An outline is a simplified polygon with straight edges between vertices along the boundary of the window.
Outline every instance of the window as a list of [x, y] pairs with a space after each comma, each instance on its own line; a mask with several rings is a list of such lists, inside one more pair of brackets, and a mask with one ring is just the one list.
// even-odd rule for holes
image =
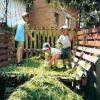
[[70, 29], [71, 25], [71, 18], [70, 14], [67, 13], [64, 15], [65, 19], [65, 25], [69, 27]]
[[69, 27], [71, 27], [71, 19], [67, 17], [65, 17], [65, 25]]
[[59, 14], [55, 12], [55, 22], [57, 25], [58, 27], [59, 23]]
[[52, 1], [50, 0], [45, 0], [48, 2], [46, 3], [50, 3]]

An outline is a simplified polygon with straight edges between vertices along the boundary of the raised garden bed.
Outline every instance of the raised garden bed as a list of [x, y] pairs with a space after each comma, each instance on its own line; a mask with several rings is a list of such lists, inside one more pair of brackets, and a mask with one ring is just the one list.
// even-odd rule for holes
[[9, 100], [82, 100], [82, 98], [73, 92], [68, 88], [58, 81], [53, 79], [52, 78], [47, 76], [48, 77], [41, 76], [37, 76], [35, 77], [31, 80], [28, 82], [27, 82], [23, 85], [17, 88], [16, 91], [14, 91], [8, 99]]
[[[25, 81], [23, 81], [20, 85], [22, 86], [17, 85], [19, 84], [15, 85], [19, 87], [15, 88], [14, 88], [9, 97], [8, 100], [82, 100], [82, 98], [76, 94], [77, 93], [71, 91], [68, 87], [70, 87], [71, 86], [65, 87], [69, 84], [64, 85], [63, 82], [59, 82], [62, 80], [59, 81], [59, 78], [63, 79], [64, 77], [68, 78], [65, 80], [72, 83], [72, 82], [77, 79], [78, 82], [79, 78], [79, 76], [74, 72], [77, 72], [77, 70], [76, 68], [74, 69], [59, 71], [54, 71], [48, 68], [44, 67], [44, 65], [43, 60], [40, 59], [36, 57], [35, 57], [24, 61], [23, 66], [18, 67], [16, 64], [11, 64], [5, 67], [0, 69], [1, 77], [2, 75], [2, 73], [9, 76], [9, 75], [12, 76], [12, 74], [15, 75], [19, 80], [18, 75], [26, 76], [24, 77], [28, 76]], [[73, 90], [75, 89], [70, 88]], [[31, 80], [29, 79], [32, 78]], [[7, 74], [8, 73], [10, 74]], [[32, 77], [29, 77], [30, 76]], [[28, 82], [25, 82], [26, 81]], [[21, 85], [22, 84], [24, 85]]]
[[26, 82], [24, 81], [27, 81], [31, 79], [32, 75], [24, 74], [20, 75], [22, 74], [8, 73], [0, 73], [0, 96], [2, 100], [3, 100], [9, 97], [9, 95], [13, 92], [16, 87], [24, 83]]

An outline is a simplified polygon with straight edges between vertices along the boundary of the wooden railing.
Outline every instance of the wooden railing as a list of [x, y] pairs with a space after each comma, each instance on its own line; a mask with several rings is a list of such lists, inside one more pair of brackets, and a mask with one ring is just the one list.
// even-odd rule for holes
[[31, 30], [32, 35], [35, 39], [35, 40], [33, 43], [26, 35], [25, 47], [23, 48], [28, 49], [41, 49], [44, 42], [49, 42], [52, 47], [54, 47], [56, 45], [56, 41], [58, 38], [60, 34], [60, 31], [58, 29], [52, 28], [45, 28], [47, 27], [43, 28], [44, 27], [40, 28], [35, 28]]
[[[59, 37], [60, 34], [61, 36], [61, 30], [60, 32], [59, 28], [51, 27], [36, 27], [32, 29], [31, 28], [31, 32], [32, 36], [36, 39], [35, 40], [33, 43], [28, 37], [27, 35], [26, 38], [26, 39], [24, 47], [26, 49], [30, 49], [28, 50], [35, 49], [41, 49], [44, 42], [46, 42], [50, 43], [51, 47], [55, 47], [56, 45], [57, 40]], [[72, 38], [74, 42], [73, 42], [74, 44], [76, 39], [75, 38], [76, 31], [73, 29], [72, 30], [71, 29], [69, 34], [71, 38], [71, 40]]]
[[[47, 42], [50, 43], [51, 47], [55, 47], [56, 46], [56, 42], [58, 38], [61, 33], [61, 31], [58, 31], [60, 30], [52, 27], [48, 28], [50, 27], [36, 27], [32, 29], [31, 28], [30, 33], [32, 34], [32, 38], [33, 36], [35, 40], [34, 42], [32, 41], [31, 40], [27, 35], [27, 33], [25, 39], [26, 39], [24, 45], [24, 57], [27, 58], [28, 58], [34, 55], [38, 55], [40, 52], [40, 51], [42, 48], [43, 43]], [[15, 48], [17, 48], [16, 42], [15, 44]]]

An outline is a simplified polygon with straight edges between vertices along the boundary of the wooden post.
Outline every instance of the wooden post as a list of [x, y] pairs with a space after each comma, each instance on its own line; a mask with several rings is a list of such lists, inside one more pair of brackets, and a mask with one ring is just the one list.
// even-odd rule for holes
[[34, 44], [34, 48], [37, 49], [37, 47], [36, 44], [37, 46], [36, 40], [37, 42], [36, 38], [37, 39], [36, 37], [37, 33], [35, 29], [34, 31], [34, 36], [35, 40]]
[[100, 57], [95, 66], [96, 68], [96, 76], [97, 88], [97, 100], [100, 100]]
[[28, 37], [26, 33], [25, 40], [26, 38], [25, 43], [25, 49], [28, 49]]

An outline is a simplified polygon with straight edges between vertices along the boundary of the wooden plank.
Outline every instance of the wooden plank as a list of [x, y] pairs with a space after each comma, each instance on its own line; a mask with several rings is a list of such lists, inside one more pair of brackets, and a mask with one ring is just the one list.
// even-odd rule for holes
[[4, 34], [3, 32], [0, 32], [0, 36]]
[[11, 48], [13, 46], [12, 43], [7, 44], [7, 43], [2, 44], [4, 43], [0, 44], [0, 48], [2, 49], [5, 48]]
[[0, 37], [11, 37], [13, 35], [10, 34], [0, 33]]
[[7, 41], [9, 42], [2, 41], [1, 43], [0, 41], [0, 45], [12, 45], [12, 41]]
[[0, 39], [11, 39], [13, 37], [11, 36], [1, 36]]
[[90, 69], [91, 65], [91, 64], [86, 61], [79, 59], [75, 57], [73, 59], [72, 67], [76, 67], [78, 65], [82, 67], [86, 70], [88, 71]]
[[12, 38], [6, 39], [7, 38], [2, 38], [1, 40], [0, 38], [0, 42], [8, 42], [12, 41]]
[[100, 47], [100, 41], [78, 41], [79, 43], [79, 45], [88, 46]]
[[0, 58], [0, 60], [4, 60], [12, 57], [10, 56], [12, 55], [1, 55]]
[[12, 51], [7, 49], [5, 50], [0, 50], [0, 55], [3, 54], [1, 55], [6, 54]]
[[88, 34], [95, 34], [97, 32], [92, 32], [92, 29], [82, 29], [81, 31], [77, 32], [77, 34], [78, 36]]
[[[38, 49], [37, 48], [37, 40], [35, 40], [34, 43], [34, 48]], [[37, 36], [38, 32], [34, 31], [34, 38], [37, 39]]]
[[84, 35], [84, 31], [78, 31], [77, 34], [77, 36]]
[[86, 60], [95, 64], [98, 59], [99, 59], [99, 57], [92, 55], [93, 56], [83, 53], [85, 52], [78, 52], [78, 51], [74, 54], [77, 56]]
[[31, 39], [30, 41], [30, 49], [32, 49], [32, 43], [33, 43]]
[[5, 45], [9, 44], [8, 43], [0, 42], [0, 46]]
[[9, 46], [7, 45], [3, 44], [5, 45], [0, 45], [0, 49], [7, 48]]
[[81, 29], [81, 31], [79, 31], [78, 30], [77, 35], [87, 34], [92, 33], [90, 34], [100, 33], [100, 27], [96, 27], [96, 28], [85, 29]]
[[95, 34], [92, 36], [88, 35], [84, 36], [84, 35], [77, 36], [77, 39], [80, 40], [100, 40], [100, 35]]
[[[40, 49], [41, 47], [41, 35], [39, 30], [38, 37], [38, 48], [36, 49]], [[43, 34], [42, 32], [44, 31], [40, 32]]]
[[100, 49], [92, 48], [83, 46], [79, 46], [77, 47], [73, 47], [76, 48], [78, 50], [85, 51], [86, 52], [93, 53], [97, 55], [100, 55]]
[[4, 66], [11, 63], [9, 62], [11, 61], [2, 61], [4, 62], [0, 62], [0, 67]]

